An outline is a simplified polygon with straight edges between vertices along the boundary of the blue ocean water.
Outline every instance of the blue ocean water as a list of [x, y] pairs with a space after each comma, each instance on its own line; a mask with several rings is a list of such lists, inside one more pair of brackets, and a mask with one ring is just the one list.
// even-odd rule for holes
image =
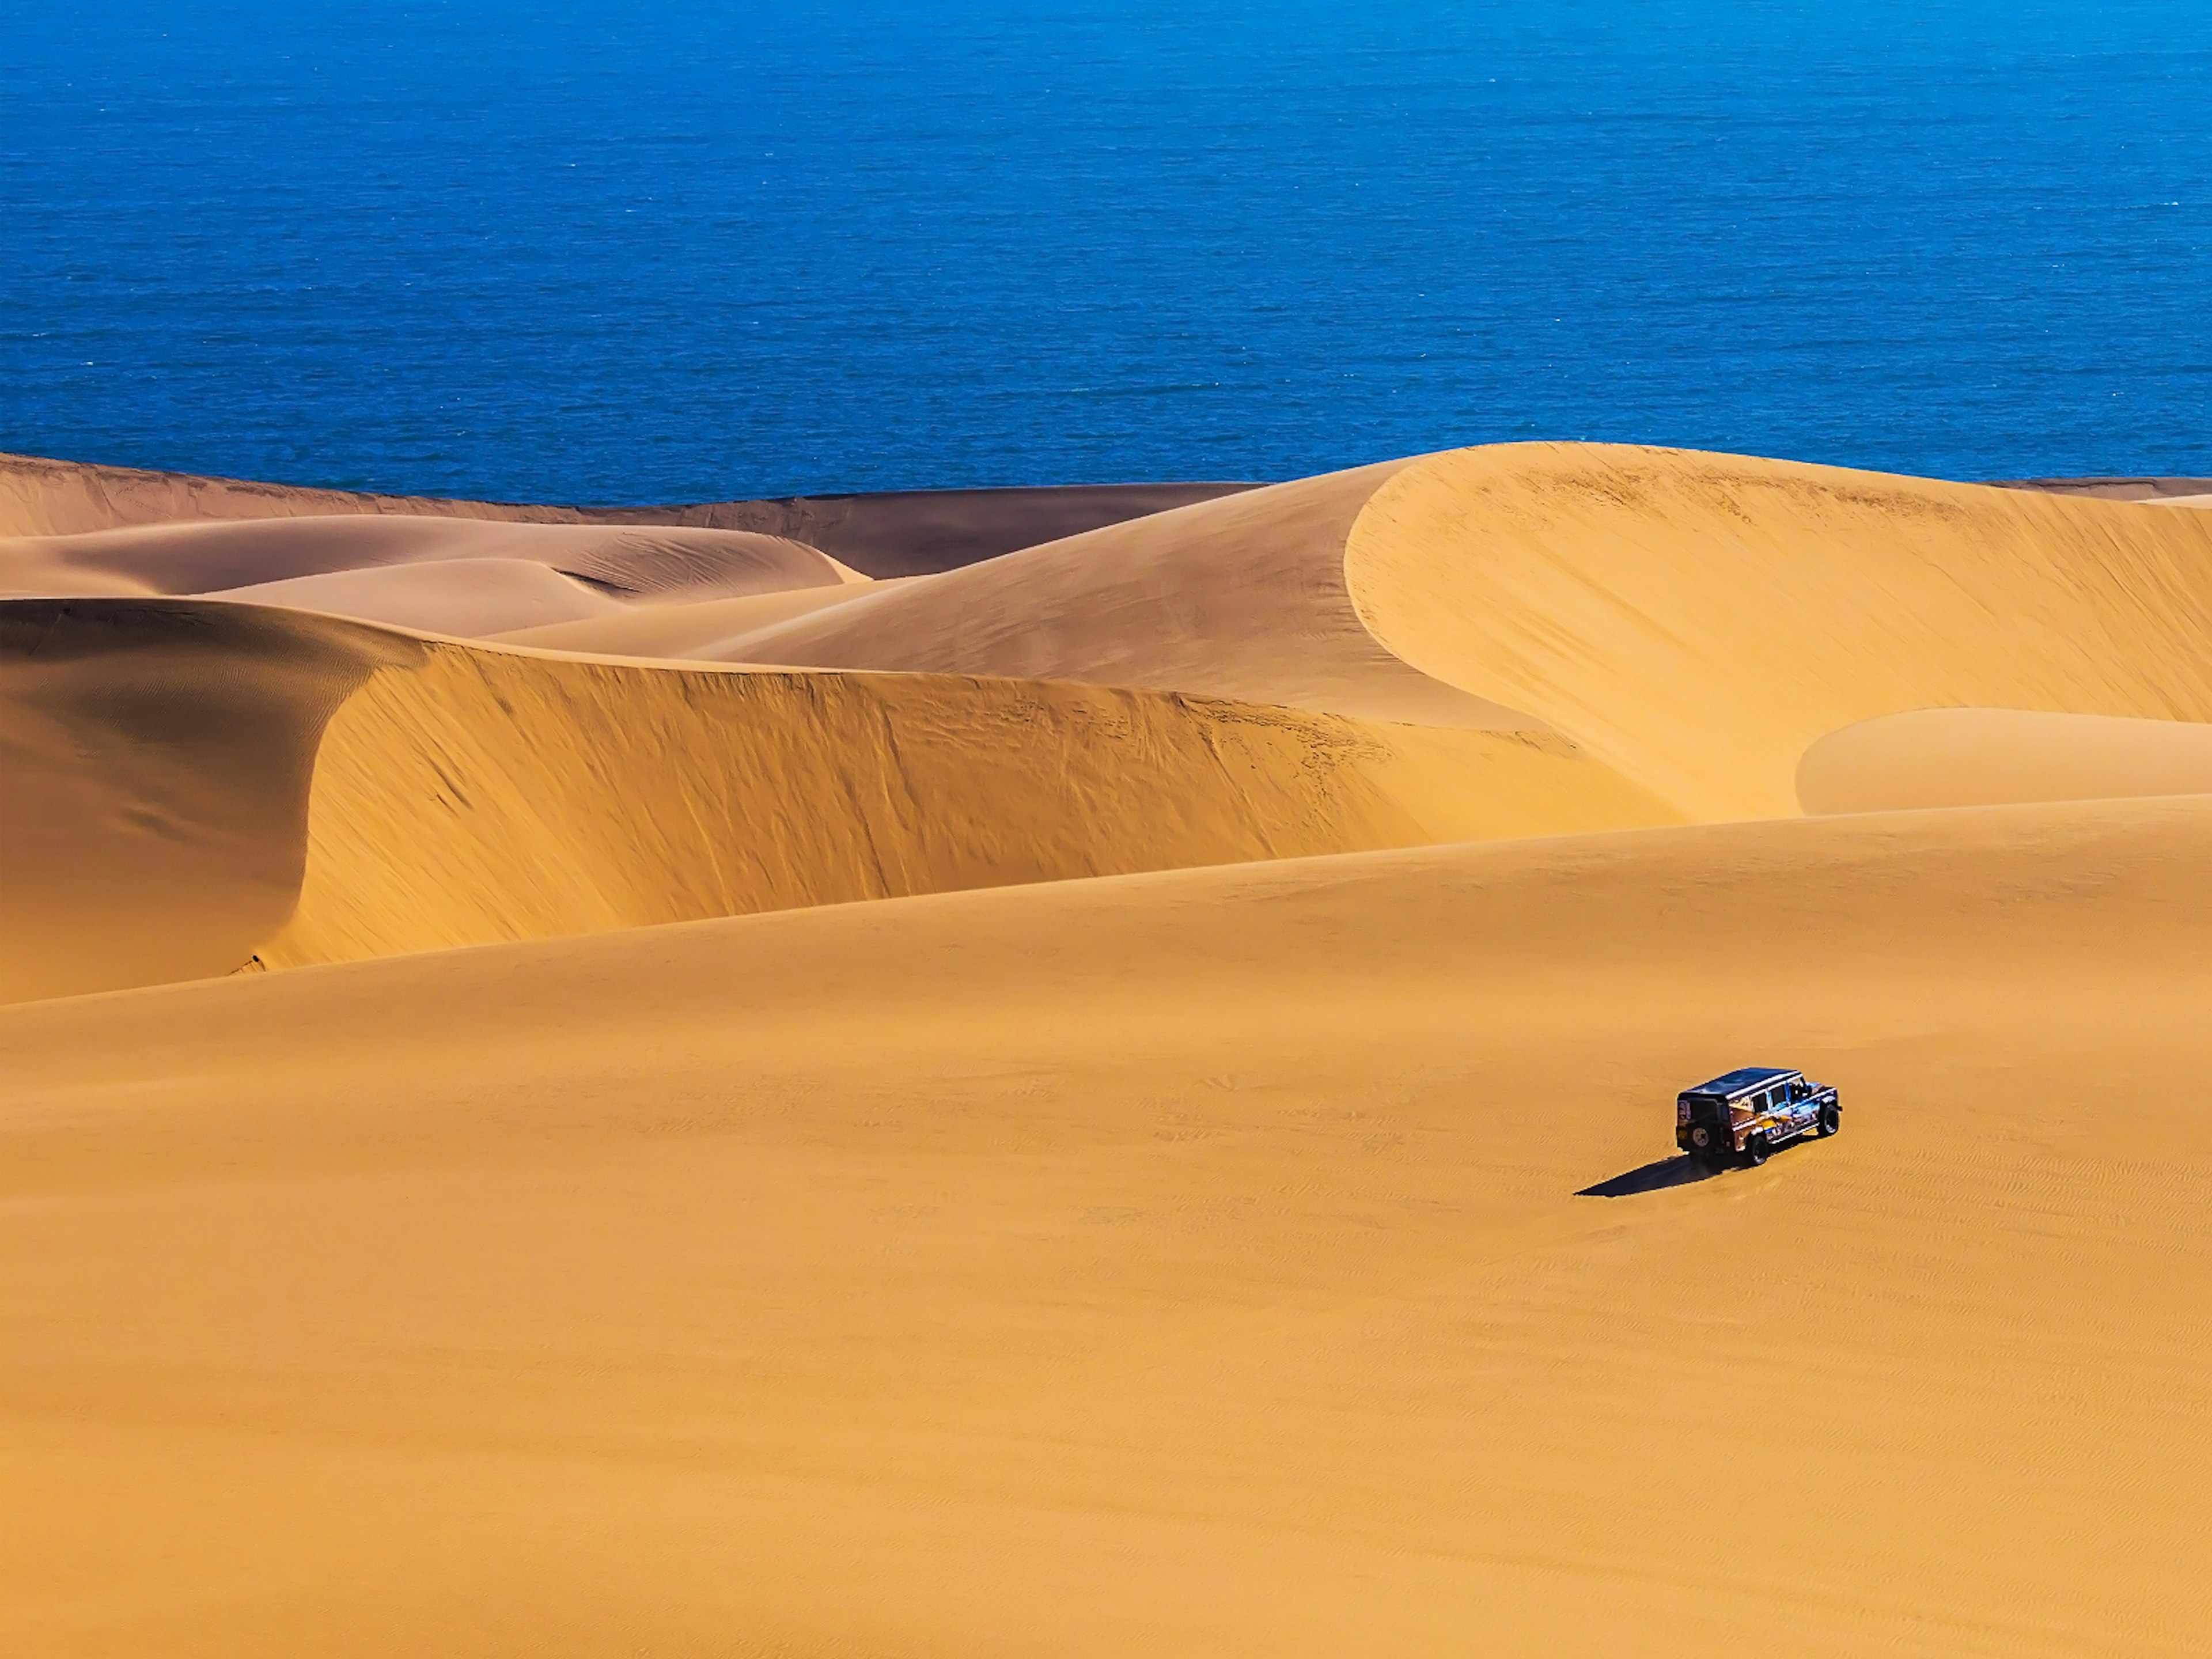
[[412, 492], [627, 503], [837, 489], [1178, 477], [1277, 477], [1465, 442], [1552, 436], [1666, 442], [1965, 477], [2111, 471], [2212, 474], [2212, 0], [1982, 3], [1419, 0], [923, 4], [231, 0], [0, 0], [0, 447], [110, 462]]

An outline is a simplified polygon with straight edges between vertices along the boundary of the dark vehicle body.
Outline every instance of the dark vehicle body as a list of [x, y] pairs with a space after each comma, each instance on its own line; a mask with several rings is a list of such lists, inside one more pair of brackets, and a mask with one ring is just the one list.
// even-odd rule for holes
[[1678, 1096], [1676, 1145], [1693, 1158], [1714, 1168], [1739, 1158], [1759, 1164], [1773, 1148], [1808, 1134], [1827, 1136], [1839, 1132], [1840, 1098], [1835, 1087], [1811, 1082], [1799, 1071], [1770, 1067], [1746, 1067], [1722, 1075]]

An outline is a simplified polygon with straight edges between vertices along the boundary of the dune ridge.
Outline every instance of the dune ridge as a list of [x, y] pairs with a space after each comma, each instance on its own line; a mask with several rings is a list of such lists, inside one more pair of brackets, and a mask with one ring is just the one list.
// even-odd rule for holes
[[1540, 720], [1418, 672], [1382, 646], [1358, 615], [1345, 586], [1345, 540], [1375, 490], [1407, 463], [1394, 462], [1262, 489], [1030, 549], [764, 628], [732, 644], [750, 660], [815, 666], [1018, 675], [1225, 696], [1371, 719], [1496, 730], [1543, 730]]
[[1376, 726], [1287, 709], [1097, 687], [943, 676], [690, 672], [430, 645], [417, 665], [382, 672], [339, 708], [325, 730], [310, 801], [307, 871], [295, 915], [258, 953], [272, 966], [919, 893], [1376, 848], [1668, 821], [1665, 811], [1562, 744], [1531, 737]]
[[[197, 650], [173, 723], [188, 726], [198, 684], [257, 686], [256, 653], [309, 661], [333, 639], [260, 623], [234, 635], [178, 606], [121, 599], [15, 605], [14, 681], [32, 775], [62, 780], [74, 753], [104, 757], [54, 787], [70, 805], [22, 843], [49, 896], [91, 892], [101, 857], [136, 872], [84, 902], [100, 925], [71, 930], [64, 898], [19, 908], [11, 995], [47, 995], [237, 965], [283, 965], [965, 887], [1396, 845], [1795, 813], [1800, 795], [1904, 805], [2099, 793], [2130, 769], [1988, 765], [1961, 794], [1952, 725], [1867, 726], [1930, 706], [1996, 707], [2157, 720], [2129, 753], [2181, 755], [2212, 703], [2212, 520], [2134, 506], [1682, 453], [1583, 446], [1507, 446], [1450, 453], [1236, 494], [942, 573], [873, 584], [799, 543], [730, 532], [350, 516], [161, 526], [67, 538], [69, 566], [107, 579], [181, 586], [290, 571], [224, 595], [512, 643], [480, 651], [406, 634], [348, 636], [337, 701], [283, 694], [252, 714], [287, 732], [239, 799], [283, 791], [266, 846], [171, 774], [256, 765], [214, 744], [151, 743], [87, 689], [102, 671], [76, 660], [75, 690], [53, 691], [38, 655], [98, 606], [118, 683], [141, 683]], [[205, 894], [252, 889], [234, 924], [115, 922], [151, 890], [166, 848]], [[624, 648], [738, 663], [622, 660]], [[200, 706], [213, 727], [233, 719], [229, 691]], [[280, 929], [269, 914], [289, 880], [297, 903]], [[53, 540], [13, 544], [54, 568]], [[1948, 769], [1950, 796], [1909, 781]]]
[[1860, 720], [1930, 707], [1986, 706], [2192, 721], [2212, 720], [2212, 517], [2129, 504], [1692, 453], [1581, 445], [1508, 445], [1426, 458], [1384, 480], [1352, 526], [1346, 550], [1347, 588], [1374, 637], [1417, 670], [1483, 697], [1525, 710], [1692, 817], [1710, 820], [1793, 813], [1799, 760], [1817, 740]]
[[[12, 996], [60, 995], [173, 974], [222, 974], [252, 956], [267, 967], [939, 890], [1455, 839], [1668, 821], [1672, 814], [1559, 743], [1538, 737], [1378, 726], [1294, 710], [1096, 687], [939, 676], [778, 673], [588, 659], [427, 638], [252, 606], [206, 601], [115, 599], [0, 604], [0, 728], [24, 733], [20, 761], [63, 780], [29, 840], [7, 849], [13, 869], [35, 872], [45, 902], [1, 915]], [[255, 874], [257, 901], [217, 927], [160, 899], [164, 880], [209, 884], [209, 848]], [[152, 681], [164, 685], [157, 719], [116, 688]], [[179, 771], [192, 787], [173, 800], [162, 791]]]

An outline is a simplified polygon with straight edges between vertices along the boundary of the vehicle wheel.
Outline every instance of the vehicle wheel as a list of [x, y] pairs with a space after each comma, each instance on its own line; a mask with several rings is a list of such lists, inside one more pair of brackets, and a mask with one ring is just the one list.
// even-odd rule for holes
[[1769, 1155], [1769, 1147], [1766, 1137], [1762, 1133], [1755, 1133], [1747, 1137], [1744, 1151], [1745, 1161], [1753, 1166], [1763, 1165]]
[[1838, 1106], [1830, 1105], [1822, 1108], [1819, 1116], [1819, 1133], [1821, 1137], [1832, 1136], [1838, 1133], [1840, 1127], [1840, 1111]]

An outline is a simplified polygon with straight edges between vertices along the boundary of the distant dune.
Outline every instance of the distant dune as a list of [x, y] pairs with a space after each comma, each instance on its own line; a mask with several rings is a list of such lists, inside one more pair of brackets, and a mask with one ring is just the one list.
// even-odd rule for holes
[[1185, 483], [906, 491], [638, 507], [534, 506], [324, 489], [0, 455], [0, 534], [48, 536], [202, 520], [239, 520], [343, 514], [428, 516], [521, 523], [662, 526], [763, 533], [813, 544], [874, 577], [891, 577], [948, 568], [1066, 535], [1251, 487], [1237, 483]]
[[[2155, 1659], [2209, 1651], [2212, 1132], [2195, 1103], [2212, 1060], [2212, 520], [2184, 479], [1972, 486], [1677, 450], [1522, 443], [1437, 453], [1280, 484], [947, 493], [606, 512], [384, 497], [0, 459], [0, 1651], [64, 1655], [1145, 1654], [1982, 1655], [1996, 1659]], [[1674, 1091], [1737, 1064], [1802, 1065], [1844, 1090], [1844, 1133], [1707, 1180], [1674, 1154]]]
[[838, 584], [860, 578], [818, 550], [789, 539], [745, 532], [508, 524], [424, 515], [337, 514], [240, 520], [204, 520], [52, 537], [0, 538], [0, 582], [18, 592], [82, 592], [82, 580], [128, 581], [144, 592], [184, 595], [384, 568], [494, 560], [525, 561], [557, 570], [635, 599], [709, 597]]

